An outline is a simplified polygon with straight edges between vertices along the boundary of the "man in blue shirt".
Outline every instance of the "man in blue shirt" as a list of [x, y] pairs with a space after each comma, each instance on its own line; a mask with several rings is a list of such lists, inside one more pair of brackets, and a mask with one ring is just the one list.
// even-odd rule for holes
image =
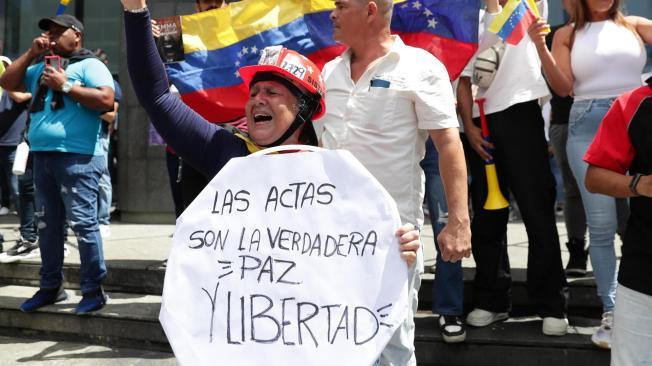
[[[16, 60], [0, 79], [0, 86], [6, 89], [31, 92], [34, 99], [30, 107], [30, 122], [28, 137], [34, 161], [34, 180], [40, 205], [37, 209], [40, 248], [42, 262], [40, 288], [36, 294], [21, 305], [21, 311], [29, 312], [64, 299], [62, 267], [64, 254], [64, 241], [63, 222], [66, 217], [77, 238], [81, 260], [80, 277], [83, 298], [74, 311], [81, 314], [100, 309], [107, 301], [100, 282], [107, 276], [97, 218], [98, 183], [105, 164], [104, 153], [99, 142], [101, 131], [100, 115], [113, 109], [114, 85], [109, 69], [89, 51], [82, 48], [83, 24], [73, 16], [65, 14], [50, 18], [41, 19], [38, 24], [45, 32], [34, 40], [30, 49]], [[30, 65], [44, 55], [46, 60]]]

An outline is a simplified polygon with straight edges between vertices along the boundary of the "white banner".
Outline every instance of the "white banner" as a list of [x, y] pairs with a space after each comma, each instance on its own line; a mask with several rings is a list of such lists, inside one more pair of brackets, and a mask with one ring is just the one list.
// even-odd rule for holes
[[325, 151], [253, 156], [232, 159], [199, 195], [178, 220], [166, 272], [160, 320], [179, 363], [186, 365], [329, 365], [370, 365], [376, 360], [394, 332], [408, 314], [407, 265], [399, 256], [398, 240], [394, 233], [400, 224], [399, 214], [392, 198], [362, 165], [348, 151]]

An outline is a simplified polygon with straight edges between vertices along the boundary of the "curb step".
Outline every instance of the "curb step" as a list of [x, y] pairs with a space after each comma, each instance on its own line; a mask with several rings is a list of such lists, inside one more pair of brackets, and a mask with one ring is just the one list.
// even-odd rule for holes
[[537, 317], [511, 318], [507, 321], [498, 323], [482, 328], [467, 327], [467, 335], [465, 343], [455, 344], [444, 343], [438, 328], [437, 317], [420, 311], [415, 320], [417, 330], [415, 340], [416, 354], [419, 366], [454, 366], [459, 365], [488, 366], [519, 366], [523, 365], [534, 366], [608, 366], [610, 362], [610, 352], [596, 347], [590, 342], [590, 335], [599, 324], [595, 319], [570, 318], [569, 334], [562, 337], [551, 337], [541, 334], [541, 319]]
[[[423, 311], [417, 314], [415, 344], [419, 365], [429, 366], [442, 365], [496, 365], [505, 366], [526, 364], [535, 366], [552, 365], [558, 366], [609, 365], [609, 352], [598, 349], [591, 344], [589, 336], [600, 322], [596, 319], [571, 318], [570, 334], [563, 337], [546, 337], [541, 332], [541, 320], [537, 318], [515, 318], [483, 328], [467, 328], [467, 341], [462, 344], [445, 344], [441, 338], [435, 316]], [[80, 342], [167, 352], [172, 351], [158, 320], [161, 296], [143, 295], [114, 292], [108, 292], [110, 299], [107, 305], [99, 311], [85, 316], [78, 316], [73, 313], [74, 307], [80, 299], [79, 291], [67, 290], [69, 299], [64, 302], [45, 307], [34, 313], [24, 313], [18, 310], [21, 303], [35, 292], [38, 288], [21, 286], [0, 286], [0, 335]]]
[[89, 315], [79, 316], [74, 314], [74, 308], [81, 299], [79, 291], [67, 290], [69, 297], [66, 301], [44, 307], [33, 313], [24, 313], [19, 310], [20, 304], [36, 292], [38, 288], [21, 286], [0, 286], [0, 334], [11, 336], [23, 335], [32, 337], [41, 336], [58, 340], [79, 341], [107, 345], [170, 352], [171, 350], [166, 337], [158, 321], [161, 296], [107, 292], [110, 298], [106, 306], [101, 310]]
[[[590, 271], [584, 278], [568, 279], [568, 286], [569, 291], [568, 312], [569, 316], [577, 316], [600, 319], [602, 312], [602, 305], [598, 296], [595, 283]], [[533, 313], [535, 307], [529, 299], [527, 294], [526, 269], [512, 269], [512, 314], [524, 314]], [[434, 283], [434, 274], [423, 274], [421, 287], [419, 293], [419, 309], [424, 311], [432, 309], [432, 290]], [[473, 281], [475, 274], [475, 268], [463, 268], [464, 288], [464, 299], [465, 313], [470, 312], [473, 308]]]
[[[104, 290], [127, 293], [158, 295], [162, 293], [165, 271], [165, 267], [161, 267], [161, 261], [141, 260], [106, 260], [107, 270], [107, 277], [103, 283]], [[0, 264], [0, 285], [32, 286], [39, 287], [39, 279], [40, 261], [24, 261], [7, 264]], [[79, 290], [80, 283], [79, 270], [79, 265], [64, 263], [63, 270], [65, 288]]]

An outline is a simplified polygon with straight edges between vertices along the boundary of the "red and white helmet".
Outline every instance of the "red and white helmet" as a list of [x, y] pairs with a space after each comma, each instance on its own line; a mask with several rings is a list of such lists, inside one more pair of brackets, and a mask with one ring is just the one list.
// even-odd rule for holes
[[288, 80], [301, 89], [319, 98], [319, 108], [312, 117], [313, 121], [319, 119], [325, 112], [325, 84], [319, 68], [309, 59], [295, 51], [279, 46], [271, 46], [265, 48], [257, 65], [246, 66], [239, 68], [239, 73], [245, 84], [248, 87], [256, 74], [262, 72], [272, 72]]

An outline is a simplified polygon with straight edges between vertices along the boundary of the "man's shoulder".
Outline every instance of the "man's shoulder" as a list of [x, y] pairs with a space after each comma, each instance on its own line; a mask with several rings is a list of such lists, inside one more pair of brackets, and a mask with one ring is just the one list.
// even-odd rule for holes
[[403, 64], [409, 69], [411, 74], [416, 75], [420, 75], [424, 73], [441, 74], [446, 74], [446, 69], [442, 62], [436, 57], [429, 52], [421, 48], [406, 45], [398, 50], [398, 52], [400, 57], [399, 62]]

